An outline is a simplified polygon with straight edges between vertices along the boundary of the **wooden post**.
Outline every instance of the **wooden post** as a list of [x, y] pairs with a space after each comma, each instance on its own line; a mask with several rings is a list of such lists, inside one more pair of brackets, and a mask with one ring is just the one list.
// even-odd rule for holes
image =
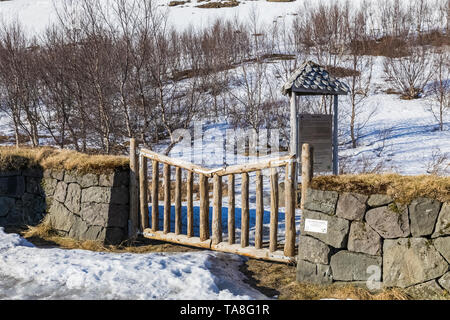
[[213, 207], [212, 230], [212, 244], [216, 245], [222, 241], [222, 177], [214, 174], [213, 181]]
[[209, 200], [208, 183], [208, 179], [205, 175], [201, 174], [199, 176], [199, 182], [200, 204], [200, 228], [199, 232], [200, 236], [200, 241], [204, 241], [210, 238], [209, 229]]
[[147, 192], [148, 185], [147, 174], [147, 158], [140, 154], [139, 160], [140, 158], [139, 165], [140, 165], [139, 172], [139, 183], [140, 189], [139, 193], [140, 201], [140, 205], [141, 227], [141, 231], [149, 227], [148, 201]]
[[181, 205], [181, 192], [182, 182], [181, 169], [180, 167], [176, 167], [175, 176], [175, 234], [181, 234], [182, 230]]
[[263, 177], [260, 169], [256, 173], [256, 202], [255, 237], [255, 249], [262, 249], [263, 239], [263, 214], [264, 210], [263, 199]]
[[338, 158], [338, 95], [334, 95], [333, 114], [333, 173], [334, 175], [338, 175], [339, 171]]
[[128, 224], [128, 235], [130, 239], [136, 238], [139, 227], [139, 206], [138, 183], [138, 176], [137, 172], [138, 168], [136, 153], [136, 142], [135, 138], [130, 138], [130, 173], [129, 180], [130, 204], [130, 208]]
[[249, 244], [249, 176], [247, 172], [242, 173], [242, 181], [241, 204], [241, 247], [247, 247]]
[[234, 244], [235, 242], [235, 179], [234, 174], [230, 174], [229, 176], [228, 174], [228, 243], [230, 244]]
[[191, 171], [187, 171], [187, 236], [189, 237], [193, 237], [194, 235], [194, 223], [193, 196], [193, 172]]
[[[290, 142], [290, 153], [291, 155], [295, 154], [296, 156], [297, 162], [299, 162], [300, 161], [299, 156], [299, 131], [297, 113], [298, 108], [297, 107], [297, 97], [295, 93], [291, 91], [290, 96], [290, 128], [291, 132], [290, 137], [291, 141]], [[295, 180], [294, 184], [297, 180], [298, 172], [296, 172], [295, 175]]]
[[170, 184], [170, 165], [166, 164], [164, 164], [163, 169], [163, 175], [164, 183], [163, 181], [164, 187], [163, 185], [164, 191], [164, 216], [163, 231], [165, 234], [170, 232], [170, 217], [171, 205]]
[[152, 196], [151, 194], [152, 200], [152, 231], [154, 232], [158, 231], [159, 227], [159, 172], [159, 163], [155, 160], [153, 160], [152, 163]]
[[278, 211], [279, 207], [278, 200], [278, 173], [276, 168], [271, 168], [270, 180], [271, 192], [271, 201], [270, 224], [270, 240], [269, 251], [272, 252], [276, 250], [277, 248], [278, 223]]
[[296, 168], [297, 162], [293, 161], [292, 163], [286, 165], [285, 178], [285, 238], [284, 255], [292, 258], [295, 254], [295, 238], [296, 234], [295, 225], [295, 201], [296, 203], [295, 195], [294, 176], [296, 172]]
[[310, 184], [311, 180], [313, 176], [313, 147], [306, 143], [302, 145], [302, 172], [301, 174], [302, 178], [301, 201], [301, 209], [303, 213], [303, 211], [306, 198], [307, 190]]

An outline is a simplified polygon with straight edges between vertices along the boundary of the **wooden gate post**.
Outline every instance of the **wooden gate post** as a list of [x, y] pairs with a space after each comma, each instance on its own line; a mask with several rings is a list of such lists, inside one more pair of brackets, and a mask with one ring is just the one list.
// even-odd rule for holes
[[138, 183], [138, 176], [137, 172], [138, 168], [136, 153], [136, 142], [135, 138], [130, 138], [130, 163], [129, 190], [130, 194], [129, 205], [130, 213], [129, 211], [128, 230], [128, 237], [131, 239], [136, 239], [139, 227], [139, 206]]
[[302, 145], [302, 170], [301, 174], [302, 178], [301, 201], [301, 209], [303, 214], [304, 205], [308, 188], [312, 179], [313, 175], [313, 147], [306, 143]]
[[139, 189], [140, 205], [141, 227], [141, 231], [149, 227], [149, 216], [147, 190], [148, 186], [147, 171], [147, 158], [141, 154], [139, 157]]
[[295, 222], [295, 206], [296, 202], [294, 181], [297, 170], [297, 161], [292, 161], [292, 163], [286, 165], [285, 170], [285, 238], [284, 255], [292, 258], [295, 254], [295, 239], [296, 235]]

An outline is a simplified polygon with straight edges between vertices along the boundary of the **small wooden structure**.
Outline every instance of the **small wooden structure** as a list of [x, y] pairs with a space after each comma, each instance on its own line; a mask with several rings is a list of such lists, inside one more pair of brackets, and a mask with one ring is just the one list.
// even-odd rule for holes
[[[337, 139], [338, 121], [338, 95], [346, 95], [349, 90], [348, 86], [344, 83], [333, 77], [322, 67], [311, 61], [307, 61], [294, 71], [288, 80], [283, 86], [281, 90], [283, 95], [289, 95], [290, 99], [290, 125], [291, 131], [290, 154], [295, 154], [297, 158], [297, 162], [300, 162], [301, 154], [299, 135], [298, 118], [298, 109], [299, 96], [316, 95], [334, 95], [333, 122], [333, 174], [338, 174], [338, 143]], [[314, 143], [311, 144], [314, 148]]]

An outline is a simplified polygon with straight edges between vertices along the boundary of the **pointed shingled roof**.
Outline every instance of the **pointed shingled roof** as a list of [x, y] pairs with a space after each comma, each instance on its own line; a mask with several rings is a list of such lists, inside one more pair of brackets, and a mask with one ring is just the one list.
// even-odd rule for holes
[[324, 68], [311, 61], [307, 61], [300, 66], [299, 68], [295, 70], [288, 80], [283, 86], [281, 90], [282, 94], [285, 95], [292, 91], [299, 95], [345, 95], [348, 93], [349, 89], [347, 85], [329, 74]]

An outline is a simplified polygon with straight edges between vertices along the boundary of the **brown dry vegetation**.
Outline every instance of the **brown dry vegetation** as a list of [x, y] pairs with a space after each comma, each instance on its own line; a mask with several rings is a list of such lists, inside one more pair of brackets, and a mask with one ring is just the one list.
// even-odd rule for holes
[[370, 195], [378, 193], [383, 194], [387, 194], [400, 203], [407, 204], [417, 197], [426, 197], [438, 200], [442, 202], [450, 201], [450, 177], [444, 176], [444, 177], [433, 175], [403, 176], [398, 174], [362, 174], [358, 175], [320, 176], [313, 178], [311, 184], [311, 188], [323, 190], [332, 190], [340, 192], [353, 192]]
[[57, 149], [48, 147], [36, 148], [26, 148], [4, 147], [0, 147], [0, 171], [17, 170], [35, 167], [39, 167], [45, 169], [55, 169], [76, 170], [80, 172], [105, 172], [120, 168], [126, 168], [129, 164], [129, 159], [124, 156], [98, 155], [89, 155], [71, 150]]
[[219, 8], [230, 7], [234, 7], [239, 5], [239, 2], [235, 0], [230, 0], [232, 1], [216, 2], [210, 2], [200, 5], [196, 6], [199, 8]]

